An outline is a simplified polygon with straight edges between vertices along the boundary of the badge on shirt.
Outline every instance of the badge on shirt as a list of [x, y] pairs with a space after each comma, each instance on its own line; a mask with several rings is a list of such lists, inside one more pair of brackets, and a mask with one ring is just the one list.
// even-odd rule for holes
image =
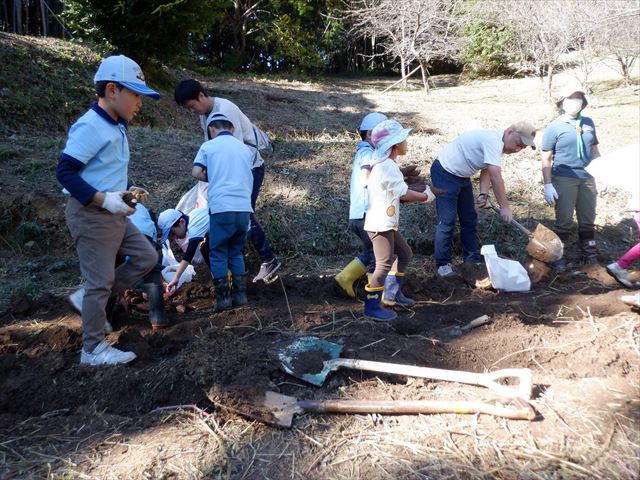
[[386, 212], [389, 217], [393, 217], [395, 214], [395, 206], [393, 205], [391, 205], [387, 208]]

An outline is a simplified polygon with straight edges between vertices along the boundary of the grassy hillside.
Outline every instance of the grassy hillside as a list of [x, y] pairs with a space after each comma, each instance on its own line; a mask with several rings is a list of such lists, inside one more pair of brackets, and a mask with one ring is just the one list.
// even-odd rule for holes
[[[0, 32], [0, 117], [0, 134], [9, 134], [19, 132], [38, 132], [63, 133], [74, 120], [85, 111], [95, 97], [93, 78], [101, 57], [90, 48], [58, 39], [27, 37]], [[185, 118], [174, 106], [172, 91], [160, 89], [164, 97], [158, 102], [148, 101], [135, 121], [135, 125], [156, 126], [184, 126]], [[155, 89], [161, 80], [165, 83], [172, 78], [168, 71], [158, 71], [155, 75], [147, 73], [147, 80]]]

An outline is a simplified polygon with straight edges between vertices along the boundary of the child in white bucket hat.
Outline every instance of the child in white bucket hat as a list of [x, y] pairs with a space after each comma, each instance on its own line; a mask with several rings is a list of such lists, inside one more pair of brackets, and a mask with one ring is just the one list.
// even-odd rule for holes
[[371, 141], [375, 148], [367, 189], [368, 193], [368, 207], [364, 227], [372, 241], [376, 264], [374, 273], [365, 289], [366, 293], [364, 312], [364, 317], [377, 321], [390, 321], [397, 317], [396, 313], [383, 307], [381, 303], [383, 295], [401, 306], [412, 306], [414, 302], [402, 294], [401, 289], [404, 282], [406, 268], [412, 257], [412, 252], [405, 239], [399, 231], [399, 211], [400, 201], [407, 203], [415, 202], [430, 203], [436, 199], [428, 186], [424, 192], [412, 191], [405, 182], [403, 175], [395, 160], [399, 156], [404, 155], [408, 152], [407, 139], [411, 129], [405, 128], [396, 120], [386, 120], [375, 126], [371, 133]]
[[348, 229], [359, 239], [363, 247], [362, 252], [349, 263], [334, 277], [340, 292], [345, 294], [352, 298], [357, 296], [353, 285], [367, 273], [372, 273], [375, 266], [372, 243], [364, 227], [367, 209], [367, 191], [366, 184], [375, 149], [371, 140], [371, 133], [374, 127], [387, 119], [387, 116], [379, 112], [371, 112], [364, 116], [358, 129], [361, 140], [358, 144], [353, 160], [350, 184], [350, 199]]

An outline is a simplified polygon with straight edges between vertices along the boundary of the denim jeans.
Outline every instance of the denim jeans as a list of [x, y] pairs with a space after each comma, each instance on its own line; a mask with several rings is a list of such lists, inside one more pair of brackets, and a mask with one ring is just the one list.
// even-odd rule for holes
[[210, 215], [209, 251], [210, 265], [211, 272], [214, 279], [226, 277], [229, 269], [233, 276], [245, 275], [246, 271], [243, 252], [246, 242], [250, 214], [247, 212], [223, 212]]
[[250, 225], [248, 233], [248, 238], [256, 250], [262, 262], [268, 262], [274, 259], [274, 255], [271, 249], [270, 244], [261, 226], [255, 216], [255, 206], [260, 189], [264, 179], [265, 171], [264, 164], [260, 166], [252, 169], [253, 181], [253, 187], [251, 195], [251, 205], [254, 212], [250, 214]]
[[367, 269], [370, 274], [375, 270], [375, 260], [373, 252], [373, 245], [368, 233], [364, 229], [365, 218], [360, 219], [350, 219], [348, 225], [348, 230], [357, 236], [360, 240], [365, 250], [357, 257]]
[[475, 208], [473, 189], [470, 179], [454, 176], [444, 169], [437, 158], [431, 168], [431, 178], [434, 187], [446, 190], [445, 194], [436, 197], [436, 208], [438, 223], [435, 236], [435, 259], [438, 267], [452, 263], [452, 243], [456, 220], [459, 219], [460, 227], [460, 238], [463, 251], [463, 258], [465, 262], [478, 262], [482, 259], [479, 254], [476, 236], [477, 214]]

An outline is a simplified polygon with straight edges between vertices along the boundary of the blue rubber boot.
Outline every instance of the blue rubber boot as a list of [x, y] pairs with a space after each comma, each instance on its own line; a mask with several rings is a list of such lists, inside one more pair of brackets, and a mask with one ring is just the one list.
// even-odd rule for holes
[[381, 301], [384, 289], [384, 287], [370, 287], [368, 284], [365, 288], [366, 296], [365, 295], [364, 317], [375, 321], [384, 322], [393, 320], [398, 316], [395, 312], [388, 310], [381, 306]]
[[416, 302], [412, 299], [407, 297], [402, 293], [401, 288], [405, 281], [404, 273], [398, 272], [393, 272], [388, 274], [385, 280], [383, 297], [382, 301], [385, 306], [392, 306], [399, 305], [403, 307], [412, 307]]

